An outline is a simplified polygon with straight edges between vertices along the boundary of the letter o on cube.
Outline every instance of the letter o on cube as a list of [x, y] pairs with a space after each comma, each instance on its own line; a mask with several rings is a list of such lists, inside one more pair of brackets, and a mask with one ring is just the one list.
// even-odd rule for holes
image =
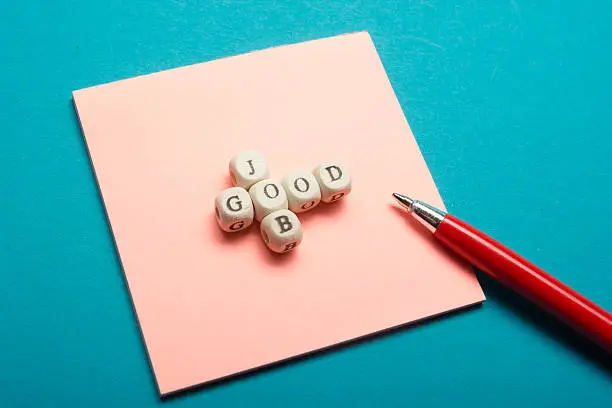
[[273, 212], [282, 209], [288, 209], [288, 204], [287, 195], [281, 184], [275, 180], [271, 179], [265, 179], [254, 184], [249, 190], [250, 195], [254, 206], [256, 220], [260, 222], [264, 217]]
[[267, 247], [272, 251], [276, 253], [285, 253], [291, 251], [301, 244], [303, 237], [303, 233], [302, 226], [298, 218], [294, 213], [287, 209], [281, 209], [267, 215], [262, 221], [260, 227], [260, 231], [263, 239]]
[[321, 202], [321, 191], [318, 183], [312, 173], [298, 170], [291, 172], [284, 176], [281, 182], [287, 194], [288, 200], [288, 208], [295, 213], [301, 213], [315, 208]]
[[313, 174], [319, 185], [321, 192], [321, 200], [325, 203], [329, 203], [334, 202], [344, 197], [350, 193], [352, 186], [351, 178], [348, 168], [340, 162], [326, 162], [318, 166], [313, 170]]
[[250, 195], [244, 188], [238, 187], [231, 187], [220, 192], [215, 199], [215, 213], [217, 222], [220, 228], [226, 232], [235, 232], [243, 230], [247, 228], [252, 224], [254, 216], [254, 207]]

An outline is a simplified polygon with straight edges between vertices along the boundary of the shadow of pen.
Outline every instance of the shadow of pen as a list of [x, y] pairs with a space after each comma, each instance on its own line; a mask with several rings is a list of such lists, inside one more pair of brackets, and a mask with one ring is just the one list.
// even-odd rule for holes
[[473, 267], [487, 297], [498, 302], [522, 321], [536, 328], [547, 336], [556, 340], [566, 349], [581, 356], [600, 371], [612, 379], [612, 355], [561, 321], [552, 316], [527, 299], [522, 297], [485, 273]]
[[[472, 266], [487, 298], [496, 301], [512, 313], [522, 321], [534, 327], [549, 337], [554, 339], [569, 351], [578, 354], [602, 372], [612, 379], [612, 355], [566, 324], [543, 310], [538, 306], [505, 286], [487, 274]], [[432, 241], [432, 245], [440, 246], [440, 255], [457, 256], [451, 250], [434, 242], [435, 238], [414, 218], [407, 215], [405, 210], [399, 207], [395, 203], [390, 205], [399, 216], [424, 239]]]

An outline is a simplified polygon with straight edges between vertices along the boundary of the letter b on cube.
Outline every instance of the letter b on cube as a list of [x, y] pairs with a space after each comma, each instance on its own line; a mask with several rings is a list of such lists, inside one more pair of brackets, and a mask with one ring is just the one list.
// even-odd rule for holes
[[235, 232], [243, 230], [247, 228], [252, 224], [254, 217], [254, 209], [252, 201], [249, 194], [244, 188], [238, 187], [233, 187], [224, 190], [219, 193], [215, 200], [215, 212], [217, 223], [222, 230], [228, 232]]
[[260, 230], [262, 237], [267, 247], [272, 251], [278, 253], [286, 253], [296, 248], [302, 242], [303, 232], [301, 224], [298, 218], [294, 213], [287, 209], [282, 209], [271, 213], [264, 218], [261, 223]]

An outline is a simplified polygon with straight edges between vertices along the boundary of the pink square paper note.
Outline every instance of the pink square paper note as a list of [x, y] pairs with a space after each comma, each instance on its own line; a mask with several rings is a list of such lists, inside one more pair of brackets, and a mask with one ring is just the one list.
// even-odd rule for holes
[[[431, 238], [413, 225], [393, 203], [391, 192], [404, 192], [443, 208], [441, 199], [368, 34], [363, 32], [263, 50], [74, 91], [74, 100], [160, 393], [165, 394], [270, 364], [483, 301], [484, 295], [472, 271], [433, 244]], [[339, 159], [352, 171], [353, 193], [336, 203], [324, 205], [300, 216], [304, 230], [304, 242], [295, 252], [280, 256], [268, 251], [259, 235], [258, 224], [238, 234], [224, 234], [215, 223], [214, 196], [229, 185], [228, 162], [237, 151], [258, 149], [267, 159], [274, 179], [293, 169], [311, 170], [320, 162]]]

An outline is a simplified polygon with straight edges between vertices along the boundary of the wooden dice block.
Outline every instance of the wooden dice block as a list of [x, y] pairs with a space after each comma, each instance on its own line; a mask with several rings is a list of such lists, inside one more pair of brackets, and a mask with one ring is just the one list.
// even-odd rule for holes
[[288, 208], [288, 202], [286, 193], [283, 187], [278, 181], [271, 179], [266, 179], [256, 183], [248, 190], [254, 207], [256, 221], [260, 221], [267, 215], [275, 211]]
[[319, 185], [321, 192], [321, 201], [328, 203], [334, 202], [347, 195], [350, 193], [352, 187], [350, 174], [348, 168], [341, 163], [337, 162], [326, 162], [318, 166], [313, 170], [313, 174]]
[[222, 230], [228, 232], [235, 232], [243, 230], [247, 228], [252, 224], [254, 217], [254, 207], [249, 193], [243, 187], [231, 187], [220, 192], [215, 199], [215, 211], [217, 222]]
[[321, 202], [321, 191], [318, 183], [312, 173], [298, 170], [290, 173], [284, 176], [281, 183], [285, 190], [288, 198], [288, 209], [295, 213], [301, 213], [315, 208]]
[[237, 154], [230, 160], [229, 170], [233, 185], [244, 188], [248, 190], [255, 183], [269, 177], [269, 171], [267, 163], [264, 157], [259, 152], [253, 151], [245, 151]]
[[267, 215], [262, 221], [260, 227], [261, 235], [267, 247], [272, 251], [278, 253], [285, 253], [291, 251], [301, 244], [303, 237], [303, 232], [301, 224], [298, 218], [294, 213], [287, 209], [281, 209]]

